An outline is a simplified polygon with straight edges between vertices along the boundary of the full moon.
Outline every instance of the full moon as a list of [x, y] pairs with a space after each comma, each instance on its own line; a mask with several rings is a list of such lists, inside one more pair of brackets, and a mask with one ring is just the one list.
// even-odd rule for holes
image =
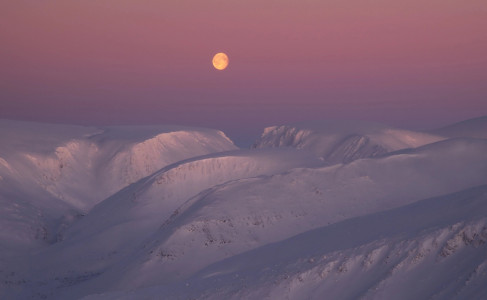
[[218, 70], [224, 70], [228, 65], [229, 61], [228, 56], [224, 53], [218, 53], [214, 55], [212, 62], [214, 67]]

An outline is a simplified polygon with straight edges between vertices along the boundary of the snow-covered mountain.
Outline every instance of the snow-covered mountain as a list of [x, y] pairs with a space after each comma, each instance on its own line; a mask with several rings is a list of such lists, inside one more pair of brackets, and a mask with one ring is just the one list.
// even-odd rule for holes
[[433, 134], [439, 135], [447, 137], [465, 137], [480, 138], [484, 139], [487, 138], [487, 116], [485, 116], [467, 120], [450, 125], [431, 131], [432, 135]]
[[393, 209], [349, 219], [308, 231], [278, 242], [269, 244], [220, 261], [205, 268], [187, 279], [170, 284], [160, 285], [132, 291], [107, 293], [83, 298], [88, 300], [137, 299], [228, 299], [417, 299], [485, 299], [487, 295], [486, 283], [487, 277], [487, 186], [483, 185], [455, 193], [427, 199]]
[[349, 164], [314, 168], [298, 168], [275, 175], [232, 181], [205, 191], [181, 206], [169, 221], [161, 222], [161, 227], [127, 260], [120, 264], [115, 263], [112, 268], [85, 285], [81, 284], [78, 289], [96, 290], [109, 282], [116, 285], [118, 289], [143, 287], [163, 283], [171, 283], [189, 278], [192, 274], [217, 261], [317, 228], [337, 223], [349, 219], [407, 205], [423, 199], [450, 193], [484, 184], [487, 172], [487, 140], [462, 140], [445, 141], [381, 158], [357, 160]]
[[380, 124], [367, 122], [325, 121], [318, 122], [307, 122], [291, 125], [274, 126], [266, 128], [259, 139], [253, 144], [252, 148], [283, 147], [292, 147], [300, 149], [306, 149], [330, 163], [350, 162], [356, 159], [370, 157], [376, 157], [392, 151], [400, 150], [400, 149], [417, 147], [444, 139], [445, 138], [436, 135], [399, 129]]
[[[209, 155], [185, 160], [168, 166], [120, 191], [93, 208], [89, 213], [62, 233], [63, 242], [48, 249], [47, 253], [42, 253], [43, 257], [52, 256], [52, 260], [47, 260], [48, 265], [39, 264], [40, 269], [60, 269], [66, 272], [71, 271], [72, 265], [90, 272], [117, 262], [133, 252], [166, 222], [175, 217], [188, 200], [213, 187], [244, 178], [257, 178], [279, 173], [297, 167], [317, 166], [322, 162], [308, 154], [296, 151], [275, 149], [254, 151], [242, 150]], [[98, 253], [94, 257], [80, 255], [80, 250]], [[56, 265], [49, 265], [54, 260]]]
[[174, 126], [158, 126], [130, 127], [126, 126], [110, 127], [87, 127], [0, 120], [0, 223], [0, 243], [9, 246], [13, 243], [29, 243], [39, 241], [52, 241], [56, 239], [56, 231], [90, 210], [93, 206], [124, 187], [154, 172], [163, 167], [181, 160], [206, 154], [237, 149], [233, 144], [221, 131], [209, 129]]
[[[81, 140], [97, 146], [89, 168], [87, 150], [64, 160], [86, 178], [95, 174], [91, 181], [59, 179], [55, 186], [66, 195], [77, 195], [82, 206], [59, 197], [31, 178], [43, 168], [35, 167], [21, 178], [12, 175], [21, 165], [30, 166], [17, 156], [4, 155], [0, 192], [5, 205], [1, 221], [20, 233], [39, 227], [36, 220], [53, 223], [36, 234], [55, 235], [50, 245], [35, 248], [10, 242], [13, 238], [6, 229], [0, 251], [0, 297], [10, 299], [204, 299], [348, 299], [448, 299], [455, 298], [482, 299], [486, 296], [487, 262], [487, 139], [468, 137], [450, 138], [445, 134], [428, 134], [366, 123], [323, 122], [267, 128], [252, 150], [238, 150], [220, 131], [205, 129], [176, 129], [117, 127], [101, 128], [67, 127], [51, 134], [47, 129], [43, 139], [27, 138], [31, 129], [26, 129], [25, 145], [31, 143], [40, 164], [54, 156], [60, 144], [51, 141]], [[3, 147], [2, 153], [26, 153], [18, 141]], [[88, 195], [108, 195], [100, 200], [85, 199], [82, 193], [66, 188], [71, 183]], [[62, 212], [57, 219], [45, 216], [49, 210]], [[29, 198], [26, 191], [40, 191], [38, 198]], [[173, 132], [173, 137], [153, 138]], [[71, 138], [75, 133], [83, 138]]]

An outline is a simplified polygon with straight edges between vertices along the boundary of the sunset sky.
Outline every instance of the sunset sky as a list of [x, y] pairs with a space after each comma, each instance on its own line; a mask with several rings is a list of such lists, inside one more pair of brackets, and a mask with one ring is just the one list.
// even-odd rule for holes
[[[221, 128], [233, 138], [244, 140], [259, 134], [263, 126], [318, 119], [352, 119], [369, 120], [417, 129], [437, 126], [487, 114], [487, 0], [275, 0], [223, 0], [87, 0], [81, 1], [51, 0], [16, 0], [0, 2], [0, 118], [85, 124], [176, 124]], [[231, 60], [228, 68], [222, 71], [215, 70], [210, 61], [216, 52], [226, 52]]]

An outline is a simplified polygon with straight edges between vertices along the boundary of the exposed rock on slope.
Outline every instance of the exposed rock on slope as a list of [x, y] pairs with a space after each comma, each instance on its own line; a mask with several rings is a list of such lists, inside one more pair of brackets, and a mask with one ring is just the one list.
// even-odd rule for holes
[[[99, 272], [99, 277], [81, 284], [68, 292], [82, 293], [86, 290], [103, 291], [107, 284], [115, 289], [133, 289], [160, 284], [170, 284], [190, 278], [192, 274], [212, 264], [222, 260], [313, 229], [338, 223], [346, 220], [408, 205], [420, 200], [484, 184], [487, 173], [487, 141], [472, 139], [457, 139], [444, 141], [421, 147], [393, 153], [387, 156], [375, 159], [360, 159], [345, 165], [315, 168], [298, 168], [276, 175], [236, 180], [216, 186], [202, 192], [180, 207], [169, 222], [161, 220], [161, 228], [148, 236], [138, 249], [129, 254], [121, 261], [112, 261], [111, 268], [77, 267], [84, 272]], [[353, 240], [357, 238], [350, 232], [342, 232]]]
[[320, 299], [325, 296], [334, 299], [452, 299], [483, 299], [487, 294], [485, 283], [487, 276], [487, 188], [486, 185], [447, 195], [428, 199], [394, 209], [349, 219], [311, 230], [278, 242], [259, 247], [211, 265], [184, 281], [125, 292], [117, 292], [91, 296], [83, 299], [132, 299], [136, 298], [153, 299], [160, 297], [171, 299]]
[[[0, 212], [2, 226], [0, 236], [9, 236], [17, 241], [22, 236], [25, 242], [40, 240], [55, 240], [57, 228], [73, 215], [85, 213], [95, 205], [120, 189], [144, 177], [169, 164], [185, 159], [206, 154], [237, 149], [232, 142], [221, 132], [217, 130], [176, 126], [149, 126], [89, 127], [35, 123], [4, 120], [0, 120], [0, 202], [4, 204]], [[22, 214], [17, 215], [12, 205], [24, 208]], [[40, 235], [39, 230], [48, 232]], [[13, 232], [6, 229], [13, 228]]]
[[[244, 178], [256, 178], [283, 172], [296, 167], [307, 167], [320, 165], [321, 161], [306, 154], [292, 149], [265, 149], [252, 151], [244, 150], [228, 152], [195, 158], [179, 162], [162, 169], [157, 172], [122, 190], [93, 208], [88, 214], [63, 233], [63, 242], [50, 250], [50, 255], [58, 257], [61, 251], [63, 259], [55, 263], [62, 268], [66, 262], [77, 259], [83, 267], [91, 270], [94, 266], [108, 265], [114, 261], [126, 255], [129, 249], [137, 249], [143, 241], [148, 239], [163, 223], [168, 222], [170, 217], [176, 217], [184, 203], [201, 192], [213, 187]], [[96, 258], [88, 257], [79, 257], [79, 248], [89, 252], [95, 252], [99, 254]], [[50, 269], [55, 269], [59, 266], [49, 266]], [[124, 252], [117, 253], [119, 249], [124, 249]]]
[[356, 159], [370, 157], [376, 157], [392, 151], [407, 148], [413, 148], [444, 139], [445, 138], [430, 134], [398, 129], [379, 124], [363, 122], [354, 122], [323, 121], [319, 122], [311, 122], [292, 125], [275, 126], [266, 128], [260, 138], [254, 143], [253, 148], [281, 147], [292, 147], [300, 149], [306, 149], [321, 157], [328, 163], [347, 163]]
[[[12, 141], [0, 146], [0, 299], [77, 299], [91, 294], [88, 299], [139, 299], [321, 299], [325, 296], [335, 299], [396, 299], [453, 298], [483, 299], [487, 294], [487, 218], [487, 139], [438, 136], [361, 123], [324, 123], [269, 128], [256, 146], [263, 149], [221, 151], [235, 148], [222, 134], [215, 130], [147, 127], [61, 128], [56, 125], [33, 126], [15, 122], [6, 125], [4, 140]], [[114, 190], [114, 194], [101, 201], [99, 197]]]

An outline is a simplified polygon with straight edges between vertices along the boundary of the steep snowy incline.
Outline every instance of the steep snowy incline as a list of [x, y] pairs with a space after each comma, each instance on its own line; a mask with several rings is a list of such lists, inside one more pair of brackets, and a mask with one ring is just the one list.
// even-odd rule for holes
[[[13, 266], [3, 267], [8, 270], [14, 269], [17, 274], [30, 274], [30, 280], [40, 280], [41, 278], [56, 285], [55, 289], [59, 288], [59, 283], [51, 275], [71, 277], [75, 274], [86, 274], [81, 277], [100, 273], [117, 263], [121, 264], [125, 259], [129, 259], [135, 250], [138, 250], [183, 203], [203, 190], [227, 182], [243, 178], [267, 176], [285, 171], [297, 167], [313, 167], [322, 165], [322, 161], [305, 152], [292, 149], [264, 149], [262, 150], [241, 150], [203, 156], [179, 162], [166, 167], [151, 175], [129, 186], [97, 205], [84, 217], [80, 219], [64, 232], [57, 243]], [[42, 287], [46, 288], [50, 285], [43, 283]], [[50, 270], [46, 275], [45, 270]]]
[[431, 131], [432, 134], [448, 137], [467, 137], [487, 139], [487, 116], [480, 117], [471, 119], [460, 122]]
[[485, 185], [452, 194], [424, 200], [395, 209], [351, 219], [315, 229], [276, 243], [257, 248], [209, 266], [189, 279], [174, 284], [131, 291], [85, 297], [86, 300], [133, 299], [320, 299], [326, 298], [335, 299], [450, 299], [484, 299], [487, 294], [487, 189]]
[[223, 132], [211, 129], [169, 126], [161, 127], [136, 127], [121, 126], [117, 127], [107, 127], [103, 134], [89, 138], [99, 146], [102, 152], [96, 160], [99, 172], [103, 174], [102, 183], [108, 190], [107, 197], [125, 186], [151, 174], [165, 166], [189, 158], [207, 154], [238, 149], [233, 142], [225, 136]]
[[[43, 245], [52, 240], [52, 236], [47, 233], [56, 227], [54, 223], [64, 214], [72, 214], [73, 205], [58, 196], [55, 186], [58, 182], [61, 173], [65, 172], [63, 160], [57, 157], [63, 155], [66, 143], [74, 139], [83, 140], [87, 136], [97, 133], [99, 129], [89, 127], [34, 123], [5, 120], [0, 120], [0, 250], [2, 257], [8, 253], [15, 254], [33, 247]], [[87, 169], [83, 163], [76, 161], [78, 176], [77, 184], [81, 187], [85, 182], [88, 174]], [[53, 169], [49, 172], [45, 170], [47, 166]]]
[[2, 177], [10, 175], [22, 183], [30, 183], [41, 187], [56, 197], [79, 209], [87, 209], [125, 186], [151, 174], [162, 167], [180, 160], [211, 153], [237, 149], [222, 132], [216, 130], [168, 126], [128, 126], [93, 128], [8, 121], [2, 120], [2, 128], [0, 132], [0, 140], [8, 146], [1, 147], [0, 160], [4, 170]]
[[447, 298], [453, 296], [482, 299], [487, 293], [484, 285], [487, 275], [487, 138], [453, 138], [393, 129], [386, 126], [362, 123], [320, 123], [269, 128], [256, 149], [239, 150], [218, 130], [176, 127], [89, 127], [36, 124], [0, 120], [0, 215], [0, 299], [73, 299], [99, 293], [101, 298], [232, 299], [288, 298], [293, 299], [322, 299], [324, 294], [334, 298], [392, 299]]
[[374, 159], [360, 159], [345, 165], [317, 168], [300, 168], [276, 175], [237, 180], [208, 189], [181, 206], [168, 222], [161, 219], [161, 229], [148, 238], [139, 251], [124, 260], [113, 264], [110, 269], [100, 268], [82, 269], [82, 271], [99, 274], [96, 278], [80, 284], [68, 291], [81, 294], [88, 290], [98, 292], [110, 290], [131, 289], [160, 284], [167, 284], [185, 279], [210, 264], [238, 254], [273, 242], [277, 242], [318, 227], [329, 225], [352, 218], [399, 207], [424, 199], [484, 184], [487, 177], [487, 140], [457, 139], [444, 141]]
[[330, 163], [347, 163], [356, 159], [370, 157], [376, 157], [392, 151], [407, 148], [413, 148], [439, 141], [445, 138], [429, 134], [399, 129], [375, 123], [360, 122], [326, 121], [319, 122], [310, 122], [291, 125], [275, 126], [266, 128], [260, 138], [254, 143], [253, 148], [279, 147], [291, 147], [310, 150], [316, 155], [323, 158]]
[[218, 152], [237, 149], [232, 142], [221, 132], [217, 130], [174, 126], [143, 126], [89, 127], [0, 120], [0, 201], [3, 205], [0, 211], [1, 228], [0, 239], [10, 237], [18, 243], [22, 239], [27, 243], [39, 240], [42, 242], [55, 240], [57, 228], [82, 213], [86, 213], [94, 205], [125, 186], [138, 180], [169, 164], [192, 157]]
[[[321, 166], [322, 161], [308, 154], [290, 149], [265, 149], [263, 150], [242, 150], [210, 155], [179, 162], [164, 168], [115, 194], [92, 209], [88, 214], [62, 233], [62, 242], [52, 246], [47, 252], [46, 256], [52, 256], [54, 261], [62, 252], [63, 260], [55, 262], [62, 268], [72, 261], [77, 260], [78, 267], [92, 269], [94, 264], [98, 267], [102, 264], [109, 265], [112, 261], [116, 261], [131, 251], [158, 229], [173, 214], [177, 214], [176, 209], [203, 190], [231, 181], [244, 178], [251, 178], [279, 173], [298, 167]], [[103, 261], [80, 255], [80, 251], [98, 253], [98, 257], [104, 257]], [[58, 267], [50, 266], [51, 270]]]

